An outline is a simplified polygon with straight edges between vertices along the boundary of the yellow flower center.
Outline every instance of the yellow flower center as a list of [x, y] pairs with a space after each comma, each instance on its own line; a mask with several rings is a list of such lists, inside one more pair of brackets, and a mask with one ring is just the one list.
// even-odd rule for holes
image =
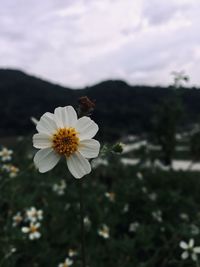
[[52, 146], [55, 151], [59, 154], [62, 155], [66, 155], [64, 156], [68, 157], [72, 154], [77, 151], [79, 143], [79, 141], [78, 134], [74, 128], [61, 128], [53, 135], [53, 139], [52, 141], [53, 145]]
[[30, 228], [30, 232], [33, 233], [37, 232], [37, 227], [36, 227], [33, 225], [31, 225]]

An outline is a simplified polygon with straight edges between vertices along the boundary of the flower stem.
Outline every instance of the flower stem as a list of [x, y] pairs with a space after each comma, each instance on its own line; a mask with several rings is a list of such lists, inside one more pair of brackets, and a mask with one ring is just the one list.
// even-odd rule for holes
[[80, 179], [79, 182], [79, 186], [80, 202], [80, 215], [81, 231], [81, 242], [82, 258], [82, 267], [86, 267], [86, 263], [85, 248], [85, 237], [84, 220], [84, 209], [83, 192], [83, 179]]

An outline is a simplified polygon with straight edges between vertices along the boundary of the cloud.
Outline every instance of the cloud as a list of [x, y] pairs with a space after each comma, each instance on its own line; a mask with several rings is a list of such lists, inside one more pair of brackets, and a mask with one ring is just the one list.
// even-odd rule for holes
[[194, 83], [199, 84], [200, 80], [198, 73], [199, 69], [199, 50], [200, 38], [197, 34], [200, 21], [199, 15], [200, 5], [199, 0], [172, 0], [166, 1], [150, 0], [70, 0], [66, 1], [60, 0], [45, 0], [41, 1], [29, 0], [2, 0], [0, 14], [0, 55], [1, 59], [0, 66], [5, 67], [19, 68], [33, 74], [52, 81], [58, 83], [76, 88], [92, 84], [105, 79], [122, 78], [131, 83], [160, 84], [169, 84], [170, 80], [169, 73], [173, 70], [185, 69], [191, 77]]

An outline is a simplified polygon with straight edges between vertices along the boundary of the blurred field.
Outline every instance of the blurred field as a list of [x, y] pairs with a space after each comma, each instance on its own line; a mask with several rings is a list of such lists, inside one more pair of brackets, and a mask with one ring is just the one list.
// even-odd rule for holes
[[[121, 156], [109, 154], [103, 158], [105, 164], [95, 162], [93, 172], [83, 179], [84, 193], [86, 240], [86, 253], [88, 266], [103, 267], [116, 267], [127, 266], [148, 267], [197, 266], [198, 262], [194, 262], [190, 257], [185, 260], [181, 259], [182, 249], [178, 244], [183, 240], [187, 242], [194, 237], [196, 247], [200, 245], [199, 233], [200, 229], [200, 181], [198, 172], [188, 172], [170, 170], [166, 171], [159, 168], [146, 168], [142, 163], [135, 166], [126, 166], [121, 163]], [[0, 187], [0, 208], [1, 212], [0, 223], [0, 267], [33, 267], [37, 266], [50, 267], [57, 266], [70, 256], [73, 261], [73, 266], [81, 266], [79, 207], [79, 181], [70, 176], [64, 161], [52, 171], [45, 174], [39, 174], [33, 165], [32, 158], [34, 154], [31, 138], [18, 139], [15, 144], [12, 159], [8, 162], [1, 162]], [[37, 221], [41, 224], [38, 230], [42, 237], [31, 240], [29, 234], [23, 232], [21, 228], [29, 226], [30, 222], [26, 214], [32, 206], [43, 212], [43, 218]], [[20, 169], [12, 178], [11, 171], [5, 168], [5, 164], [11, 164]], [[22, 219], [17, 221], [15, 216], [20, 213]], [[76, 252], [73, 256], [71, 250]]]

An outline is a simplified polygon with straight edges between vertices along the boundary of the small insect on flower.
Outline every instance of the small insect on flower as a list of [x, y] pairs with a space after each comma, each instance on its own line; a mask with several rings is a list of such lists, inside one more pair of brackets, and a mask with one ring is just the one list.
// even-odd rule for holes
[[33, 147], [40, 149], [36, 154], [34, 158], [34, 163], [41, 173], [44, 173], [54, 168], [57, 164], [63, 155], [66, 159], [68, 169], [75, 178], [81, 178], [85, 175], [91, 172], [91, 166], [88, 159], [95, 158], [98, 156], [100, 148], [99, 142], [94, 139], [92, 139], [98, 131], [98, 127], [96, 123], [88, 117], [85, 116], [78, 119], [76, 112], [72, 106], [68, 106], [64, 107], [57, 107], [53, 113], [46, 112], [40, 119], [36, 126], [38, 133], [33, 136]]
[[191, 257], [193, 261], [197, 261], [198, 257], [197, 254], [200, 254], [200, 247], [194, 247], [194, 239], [190, 239], [188, 243], [184, 242], [186, 241], [181, 241], [179, 244], [179, 246], [185, 251], [181, 254], [181, 258], [184, 260], [188, 258], [189, 258], [189, 256]]
[[108, 239], [110, 236], [109, 231], [110, 233], [109, 228], [107, 225], [103, 224], [102, 226], [98, 231], [99, 236], [103, 237], [104, 239]]
[[30, 227], [22, 227], [22, 232], [28, 234], [29, 234], [29, 238], [30, 240], [39, 239], [41, 237], [41, 233], [37, 230], [40, 228], [40, 223], [33, 223], [31, 222], [29, 226]]
[[42, 210], [38, 210], [34, 207], [32, 207], [26, 211], [26, 215], [28, 220], [34, 223], [39, 220], [41, 221], [43, 218], [43, 212]]
[[66, 258], [64, 262], [65, 263], [61, 263], [57, 266], [60, 267], [68, 267], [72, 265], [73, 264], [73, 260], [69, 258]]
[[4, 147], [5, 148], [2, 148], [1, 152], [0, 150], [0, 155], [2, 162], [10, 161], [12, 159], [11, 154], [12, 156], [13, 152], [12, 150], [8, 150], [8, 149]]

